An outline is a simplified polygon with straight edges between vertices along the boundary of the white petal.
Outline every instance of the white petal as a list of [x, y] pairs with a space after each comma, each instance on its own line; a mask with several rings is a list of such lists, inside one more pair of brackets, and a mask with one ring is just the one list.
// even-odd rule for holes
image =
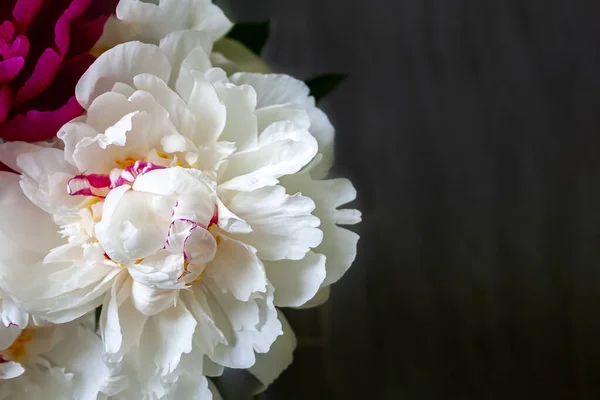
[[325, 286], [320, 288], [316, 295], [310, 300], [301, 306], [297, 307], [299, 309], [306, 309], [319, 306], [323, 304], [329, 300], [331, 290], [331, 286]]
[[17, 142], [5, 142], [0, 144], [0, 162], [4, 164], [14, 171], [18, 172], [22, 172], [17, 165], [17, 161], [18, 157], [24, 154], [29, 153], [36, 152], [43, 148], [43, 147], [31, 143]]
[[189, 54], [199, 46], [206, 54], [210, 54], [212, 46], [212, 40], [207, 32], [192, 30], [182, 30], [170, 33], [161, 40], [159, 46], [165, 53], [173, 66], [173, 70], [169, 85], [174, 88], [182, 64]]
[[275, 288], [275, 293], [274, 304], [279, 307], [298, 307], [304, 304], [315, 296], [324, 280], [326, 275], [325, 261], [325, 256], [311, 252], [308, 252], [304, 258], [300, 260], [285, 260], [265, 262], [265, 267], [268, 279]]
[[237, 299], [241, 301], [248, 301], [252, 295], [258, 292], [265, 293], [267, 283], [266, 276], [263, 264], [257, 256], [255, 249], [241, 242], [229, 238], [225, 236], [220, 236], [220, 241], [215, 258], [208, 264], [205, 274], [213, 279], [221, 290], [229, 292]]
[[151, 74], [142, 74], [134, 77], [134, 83], [137, 89], [146, 91], [151, 94], [158, 103], [169, 113], [169, 117], [177, 129], [179, 133], [187, 137], [192, 137], [195, 124], [195, 118], [193, 114], [188, 108], [184, 101], [181, 99], [177, 93], [170, 89], [164, 81]]
[[318, 143], [319, 149], [319, 153], [323, 155], [323, 157], [319, 163], [311, 170], [311, 176], [315, 179], [322, 179], [327, 176], [334, 162], [334, 142], [335, 130], [326, 114], [318, 108], [309, 108], [307, 112], [311, 122], [310, 133], [314, 136]]
[[0, 363], [0, 379], [12, 379], [21, 375], [25, 372], [24, 368], [19, 363], [10, 361], [8, 362]]
[[237, 85], [241, 85], [245, 84], [250, 85], [256, 90], [258, 97], [257, 107], [260, 108], [280, 104], [290, 103], [302, 105], [307, 108], [314, 105], [314, 100], [309, 95], [310, 90], [305, 83], [292, 77], [287, 75], [275, 74], [237, 73], [230, 77], [231, 82]]
[[106, 297], [102, 311], [100, 329], [102, 334], [104, 346], [104, 350], [107, 354], [107, 358], [109, 362], [117, 362], [121, 361], [122, 356], [128, 352], [133, 346], [137, 345], [146, 323], [147, 317], [135, 309], [131, 300], [131, 287], [132, 283], [126, 274], [122, 274], [120, 280], [114, 284], [111, 293]]
[[216, 346], [220, 343], [227, 344], [224, 334], [220, 331], [216, 325], [210, 308], [207, 302], [206, 295], [202, 290], [195, 289], [191, 291], [181, 292], [181, 298], [192, 313], [198, 324], [194, 338], [194, 346], [205, 354], [213, 354]]
[[285, 189], [280, 186], [272, 186], [249, 192], [235, 192], [223, 191], [220, 197], [227, 206], [248, 224], [252, 227], [253, 232], [246, 234], [233, 234], [232, 236], [258, 249], [258, 255], [262, 260], [302, 259], [307, 252], [321, 243], [322, 239], [322, 233], [318, 228], [320, 220], [311, 214], [315, 207], [314, 202], [309, 198], [298, 194], [291, 196], [285, 193]]
[[136, 309], [141, 313], [148, 316], [155, 315], [171, 307], [175, 306], [178, 294], [178, 290], [166, 290], [154, 289], [134, 281], [132, 287], [132, 295], [131, 299]]
[[255, 363], [255, 352], [263, 353], [268, 351], [273, 342], [282, 333], [276, 310], [273, 304], [273, 286], [267, 285], [267, 295], [254, 296], [249, 302], [241, 302], [228, 293], [223, 293], [213, 280], [207, 277], [203, 281], [209, 291], [207, 298], [216, 325], [226, 338], [226, 344], [221, 343], [217, 345], [213, 354], [209, 354], [210, 358], [217, 363], [230, 368], [248, 368]]
[[64, 330], [66, 334], [65, 338], [54, 346], [50, 352], [43, 355], [54, 364], [66, 369], [70, 373], [74, 373], [73, 384], [73, 398], [80, 400], [96, 400], [100, 390], [104, 385], [108, 377], [109, 373], [108, 369], [102, 360], [102, 340], [90, 330], [85, 328], [77, 322], [63, 325], [58, 328]]
[[293, 360], [293, 353], [296, 347], [297, 343], [296, 337], [291, 327], [282, 312], [278, 311], [278, 317], [282, 325], [283, 334], [277, 338], [267, 353], [261, 354], [257, 354], [256, 358], [256, 362], [248, 371], [254, 375], [259, 380], [263, 386], [261, 391], [265, 390], [269, 385], [275, 381], [283, 371], [289, 367]]
[[165, 81], [170, 78], [171, 66], [164, 52], [156, 46], [135, 42], [129, 42], [117, 46], [102, 54], [90, 67], [78, 82], [76, 89], [76, 95], [78, 102], [87, 110], [94, 99], [103, 93], [110, 91], [116, 82], [121, 82], [132, 86], [134, 76], [143, 73], [150, 73]]
[[248, 233], [252, 232], [252, 228], [242, 219], [230, 211], [222, 202], [219, 198], [217, 198], [218, 214], [218, 226], [226, 232], [233, 233]]
[[258, 122], [258, 130], [261, 132], [272, 124], [281, 121], [292, 121], [297, 126], [308, 130], [311, 126], [311, 121], [306, 111], [301, 106], [290, 103], [270, 106], [256, 110], [256, 115]]
[[182, 353], [189, 353], [192, 349], [192, 339], [197, 323], [195, 319], [183, 302], [179, 302], [176, 307], [172, 307], [151, 318], [155, 326], [157, 340], [155, 354], [155, 359], [161, 375], [165, 375], [174, 371], [180, 361]]
[[194, 83], [198, 76], [211, 69], [212, 65], [209, 57], [201, 47], [197, 47], [189, 53], [182, 63], [176, 80], [175, 87], [177, 91], [184, 101], [188, 102]]
[[11, 297], [6, 294], [2, 294], [1, 302], [2, 302], [1, 308], [2, 323], [6, 326], [14, 325], [22, 329], [26, 327], [28, 323], [29, 319], [29, 314], [20, 308], [16, 305]]
[[162, 197], [147, 193], [130, 191], [128, 186], [124, 185], [112, 190], [104, 201], [102, 220], [95, 227], [96, 237], [110, 258], [116, 262], [126, 264], [150, 256], [161, 249], [166, 241], [169, 227], [174, 199], [167, 199], [171, 201], [164, 204]]
[[339, 280], [352, 264], [356, 256], [356, 249], [359, 236], [353, 232], [337, 226], [337, 224], [354, 224], [360, 221], [360, 212], [356, 210], [338, 210], [339, 207], [355, 199], [356, 191], [348, 179], [337, 179], [321, 181], [312, 180], [308, 174], [300, 174], [282, 179], [282, 184], [291, 192], [301, 192], [315, 200], [316, 208], [313, 214], [321, 219], [321, 229], [324, 235], [322, 244], [315, 249], [316, 252], [323, 254], [327, 257], [326, 265], [327, 275], [323, 285], [328, 285]]
[[317, 154], [318, 148], [317, 142], [307, 130], [299, 127], [290, 122], [276, 122], [263, 131], [259, 138], [258, 148], [237, 153], [229, 157], [229, 165], [224, 175], [221, 179], [223, 188], [239, 190], [243, 187], [239, 184], [249, 177], [265, 175], [275, 179], [285, 175], [296, 173], [304, 166]]
[[19, 175], [6, 172], [0, 172], [0, 215], [0, 235], [7, 239], [0, 242], [0, 260], [7, 258], [20, 251], [29, 251], [42, 255], [65, 242], [58, 233], [58, 227], [52, 220], [50, 216], [35, 205], [24, 195], [20, 185]]
[[217, 85], [217, 92], [220, 99], [226, 107], [228, 119], [218, 140], [231, 142], [235, 143], [237, 150], [242, 151], [247, 149], [256, 147], [257, 143], [257, 118], [255, 114], [257, 96], [255, 91], [250, 85], [237, 86], [229, 84]]
[[194, 143], [205, 146], [213, 144], [222, 132], [228, 121], [227, 116], [227, 110], [214, 86], [199, 73], [193, 73], [193, 85], [187, 103], [190, 110], [194, 113], [196, 120], [196, 125], [194, 135], [189, 137]]
[[0, 325], [0, 350], [4, 350], [11, 346], [16, 339], [21, 333], [21, 328], [15, 325], [10, 326], [6, 326]]
[[[95, 131], [103, 133], [122, 119], [124, 115], [130, 114], [138, 111], [129, 100], [130, 96], [126, 96], [122, 94], [113, 92], [107, 92], [100, 95], [94, 99], [89, 108], [87, 114], [86, 124], [92, 127]], [[122, 147], [125, 143], [124, 139], [120, 144]]]

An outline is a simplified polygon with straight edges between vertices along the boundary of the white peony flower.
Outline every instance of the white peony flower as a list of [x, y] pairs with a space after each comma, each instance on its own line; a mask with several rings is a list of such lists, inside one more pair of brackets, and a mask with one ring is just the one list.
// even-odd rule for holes
[[0, 286], [18, 306], [38, 317], [56, 323], [71, 321], [103, 304], [101, 327], [105, 357], [112, 370], [111, 388], [126, 398], [184, 398], [180, 393], [196, 393], [195, 398], [211, 398], [206, 376], [220, 375], [224, 367], [249, 369], [267, 385], [289, 364], [296, 339], [274, 306], [293, 307], [315, 305], [327, 298], [327, 286], [340, 278], [354, 260], [358, 236], [336, 225], [358, 223], [360, 212], [336, 208], [354, 199], [356, 192], [347, 180], [320, 181], [331, 166], [333, 130], [326, 116], [316, 108], [305, 84], [284, 75], [236, 74], [229, 79], [223, 70], [211, 67], [207, 54], [200, 46], [183, 57], [153, 45], [131, 42], [105, 52], [80, 80], [76, 95], [88, 114], [64, 126], [59, 133], [63, 150], [22, 143], [0, 144], [0, 161], [21, 173], [20, 179], [16, 174], [0, 173], [1, 233], [17, 244], [1, 244], [0, 252], [9, 254], [0, 261]]
[[7, 327], [0, 325], [0, 400], [9, 399], [25, 399], [30, 400], [59, 399], [94, 400], [106, 397], [105, 393], [100, 393], [110, 373], [102, 361], [102, 344], [99, 337], [77, 321], [66, 324], [40, 327], [29, 327], [22, 329], [13, 324]]

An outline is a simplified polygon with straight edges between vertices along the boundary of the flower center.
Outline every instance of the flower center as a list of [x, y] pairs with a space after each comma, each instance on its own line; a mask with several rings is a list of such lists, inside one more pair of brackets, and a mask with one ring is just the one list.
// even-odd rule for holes
[[[176, 162], [163, 153], [155, 153], [153, 159], [162, 160], [171, 167], [129, 157], [115, 162], [119, 167], [106, 174], [81, 174], [70, 179], [66, 187], [70, 196], [83, 196], [90, 200], [82, 202], [82, 219], [81, 227], [91, 239], [102, 247], [106, 264], [114, 267], [125, 268], [142, 279], [139, 271], [149, 275], [154, 268], [170, 268], [178, 263], [177, 271], [173, 271], [173, 276], [178, 283], [192, 284], [200, 279], [205, 265], [213, 259], [218, 244], [210, 228], [218, 223], [218, 209], [212, 189], [202, 178], [201, 172], [173, 166]], [[164, 191], [165, 182], [171, 182], [183, 191], [173, 190]], [[174, 265], [174, 257], [181, 257]]]
[[10, 347], [4, 350], [0, 351], [0, 363], [5, 363], [10, 361], [17, 362], [22, 362], [25, 358], [27, 354], [26, 346], [28, 342], [32, 341], [33, 338], [31, 333], [25, 328], [15, 340]]

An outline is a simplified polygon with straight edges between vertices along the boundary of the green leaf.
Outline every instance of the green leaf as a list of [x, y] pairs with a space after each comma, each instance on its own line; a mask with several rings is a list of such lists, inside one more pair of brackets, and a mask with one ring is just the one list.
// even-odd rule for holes
[[99, 327], [101, 313], [102, 311], [102, 305], [95, 309], [95, 331], [97, 331]]
[[334, 91], [337, 87], [341, 85], [343, 81], [347, 78], [347, 74], [328, 74], [313, 78], [305, 83], [310, 88], [310, 92], [317, 102], [328, 94]]
[[260, 54], [270, 35], [270, 21], [265, 22], [251, 23], [236, 23], [226, 37], [236, 40], [258, 55]]

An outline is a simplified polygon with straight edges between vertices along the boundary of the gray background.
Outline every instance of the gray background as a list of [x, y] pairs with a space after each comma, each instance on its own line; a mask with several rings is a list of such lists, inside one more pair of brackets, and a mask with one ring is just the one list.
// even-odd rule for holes
[[600, 3], [592, 0], [369, 0], [227, 0], [232, 16], [241, 21], [273, 19], [273, 35], [264, 53], [274, 70], [305, 78], [328, 72], [350, 72], [350, 79], [322, 104], [337, 127], [337, 174], [351, 178], [359, 191], [358, 205], [364, 214], [358, 260], [346, 277], [334, 287], [331, 301], [319, 310], [293, 313], [290, 318], [301, 339], [295, 363], [262, 397], [269, 399], [470, 399], [600, 398], [600, 103]]

